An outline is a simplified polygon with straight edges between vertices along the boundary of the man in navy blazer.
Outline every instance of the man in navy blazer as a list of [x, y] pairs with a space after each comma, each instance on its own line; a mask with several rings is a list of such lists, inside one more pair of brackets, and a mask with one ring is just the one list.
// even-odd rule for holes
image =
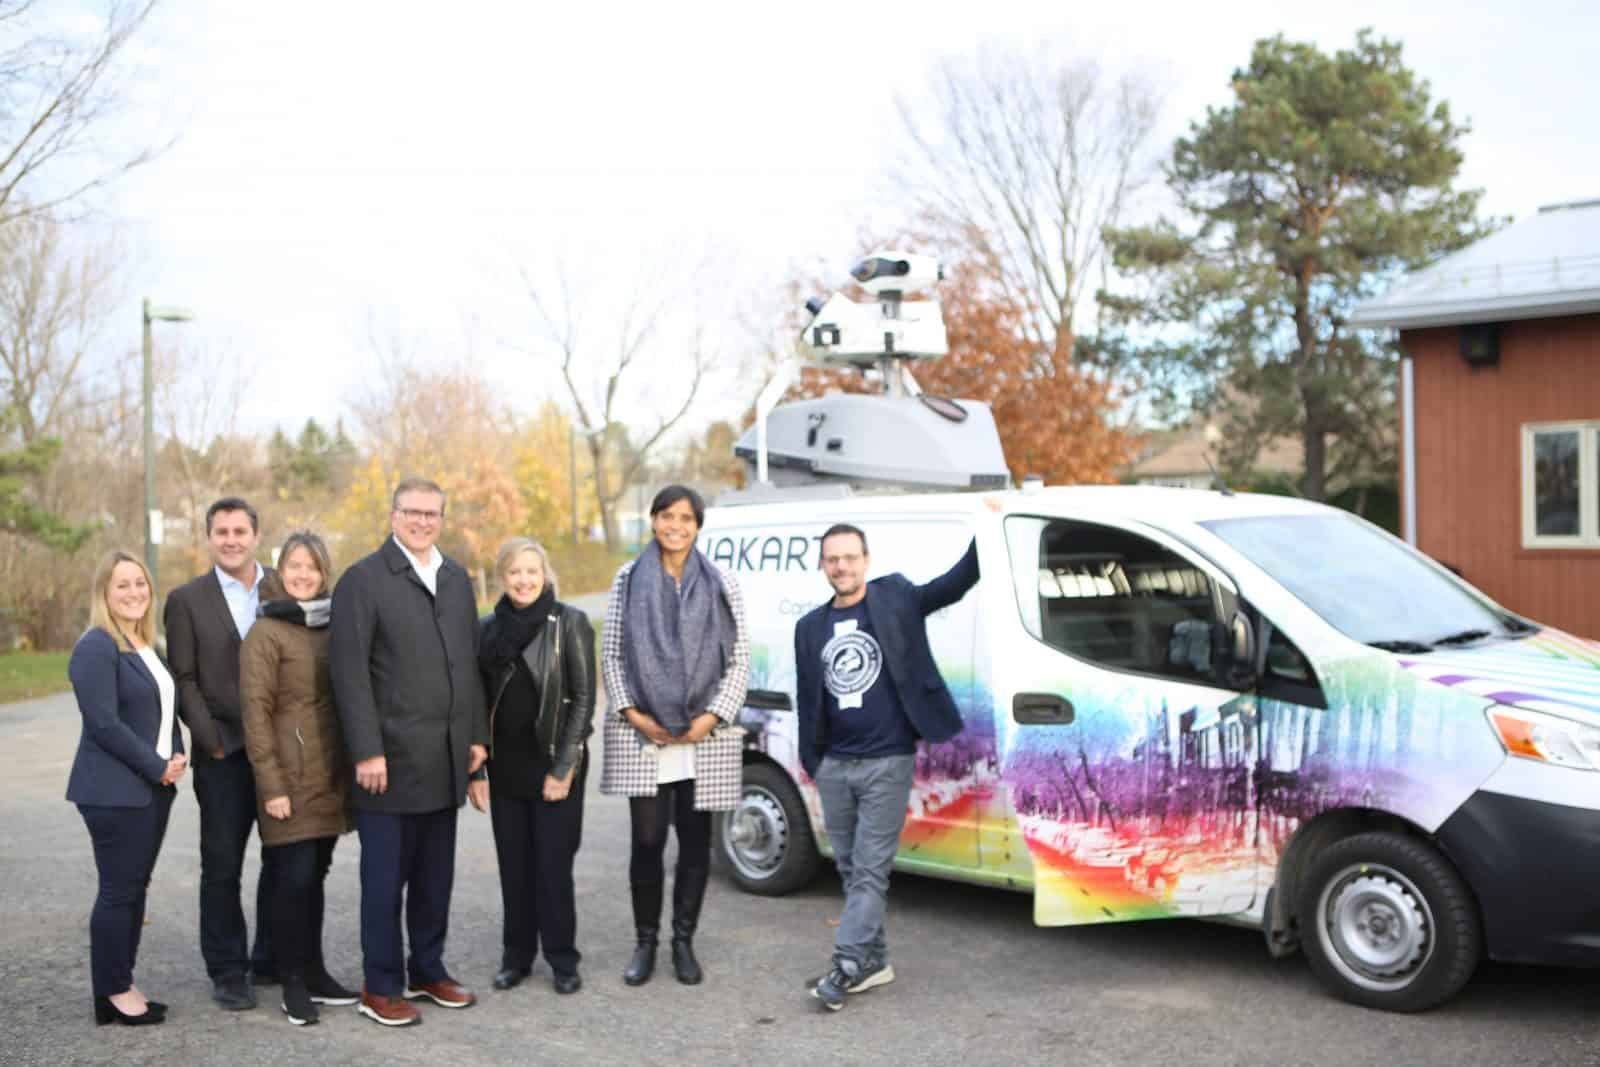
[[926, 616], [960, 600], [980, 578], [976, 541], [950, 571], [920, 586], [898, 573], [865, 582], [869, 560], [865, 533], [855, 525], [836, 524], [823, 535], [819, 561], [836, 595], [798, 621], [795, 632], [799, 748], [802, 765], [818, 786], [827, 831], [847, 897], [836, 935], [832, 967], [811, 992], [828, 1010], [839, 1011], [847, 996], [893, 981], [883, 926], [889, 876], [902, 831], [914, 775], [916, 743], [947, 741], [963, 728], [959, 712], [933, 658], [926, 630]]

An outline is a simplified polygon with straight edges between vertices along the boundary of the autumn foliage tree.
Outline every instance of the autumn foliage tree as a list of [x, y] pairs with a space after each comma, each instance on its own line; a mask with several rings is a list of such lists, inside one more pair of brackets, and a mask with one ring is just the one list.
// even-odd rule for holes
[[391, 489], [404, 477], [415, 475], [434, 479], [447, 493], [446, 523], [439, 542], [445, 551], [478, 572], [481, 584], [492, 567], [495, 549], [505, 537], [526, 532], [528, 512], [515, 475], [516, 424], [487, 381], [469, 365], [437, 366], [392, 359], [366, 395], [356, 399], [353, 406], [369, 459], [358, 471], [333, 521], [350, 559], [373, 550], [387, 531]]

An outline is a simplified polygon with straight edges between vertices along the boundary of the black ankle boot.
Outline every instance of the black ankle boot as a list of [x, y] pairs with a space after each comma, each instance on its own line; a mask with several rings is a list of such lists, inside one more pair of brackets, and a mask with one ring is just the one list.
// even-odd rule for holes
[[673, 938], [671, 943], [673, 964], [676, 978], [680, 983], [692, 985], [699, 984], [703, 978], [703, 973], [693, 950], [692, 940], [696, 930], [699, 898], [692, 894], [681, 900], [675, 899], [676, 911], [672, 923]]
[[673, 966], [676, 978], [681, 983], [691, 985], [699, 984], [703, 978], [703, 972], [695, 956], [690, 937], [673, 936], [671, 944]]
[[623, 981], [630, 986], [640, 986], [651, 979], [655, 967], [657, 948], [657, 930], [653, 928], [640, 928], [637, 932], [638, 938], [635, 950], [629, 964], [623, 973]]

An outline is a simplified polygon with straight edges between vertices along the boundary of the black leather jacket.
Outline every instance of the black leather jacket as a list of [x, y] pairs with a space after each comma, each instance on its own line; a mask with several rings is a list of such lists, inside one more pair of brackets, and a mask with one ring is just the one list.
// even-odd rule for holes
[[[553, 777], [564, 777], [576, 764], [592, 728], [595, 703], [594, 632], [584, 612], [558, 601], [552, 606], [552, 624], [545, 625], [522, 652], [522, 659], [534, 680], [540, 703], [535, 729], [538, 746], [550, 757]], [[516, 667], [514, 663], [501, 670], [498, 677], [483, 676], [485, 690], [489, 695], [489, 733], [491, 740], [491, 760], [495, 714]], [[481, 626], [488, 627], [492, 614], [481, 621]]]

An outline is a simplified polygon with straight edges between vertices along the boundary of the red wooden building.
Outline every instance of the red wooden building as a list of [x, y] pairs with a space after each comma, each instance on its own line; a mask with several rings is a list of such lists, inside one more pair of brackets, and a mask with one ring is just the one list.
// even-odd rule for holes
[[1530, 618], [1591, 638], [1600, 637], [1600, 204], [1599, 200], [1548, 207], [1409, 277], [1356, 311], [1356, 325], [1399, 329], [1402, 356], [1400, 401], [1402, 528], [1408, 541], [1458, 571], [1501, 603]]

